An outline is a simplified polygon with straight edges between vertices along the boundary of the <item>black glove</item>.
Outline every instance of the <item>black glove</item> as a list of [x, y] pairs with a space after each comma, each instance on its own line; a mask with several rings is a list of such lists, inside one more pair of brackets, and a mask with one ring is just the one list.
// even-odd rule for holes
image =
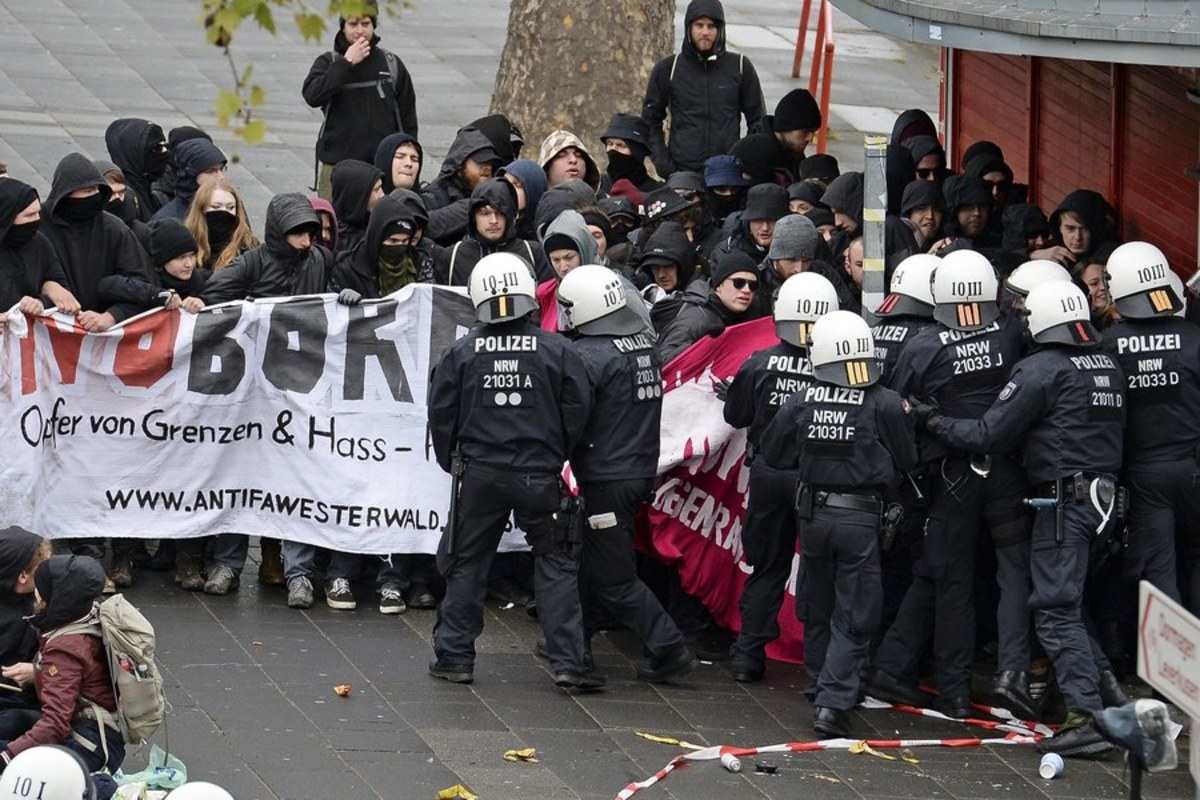
[[352, 288], [344, 288], [338, 295], [337, 300], [339, 304], [350, 306], [355, 306], [360, 304], [363, 298], [361, 294]]
[[721, 402], [726, 402], [728, 390], [733, 380], [727, 378], [715, 382], [713, 388], [716, 395]]
[[910, 396], [907, 400], [909, 407], [909, 413], [918, 429], [925, 428], [931, 418], [937, 417], [937, 408], [918, 399]]

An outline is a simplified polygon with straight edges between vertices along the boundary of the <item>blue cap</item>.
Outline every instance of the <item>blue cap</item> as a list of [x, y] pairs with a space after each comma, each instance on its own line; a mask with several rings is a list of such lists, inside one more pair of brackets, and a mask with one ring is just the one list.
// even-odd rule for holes
[[744, 178], [741, 161], [738, 157], [731, 155], [716, 155], [707, 159], [704, 164], [704, 181], [706, 187], [729, 186], [739, 187], [748, 185], [749, 181]]

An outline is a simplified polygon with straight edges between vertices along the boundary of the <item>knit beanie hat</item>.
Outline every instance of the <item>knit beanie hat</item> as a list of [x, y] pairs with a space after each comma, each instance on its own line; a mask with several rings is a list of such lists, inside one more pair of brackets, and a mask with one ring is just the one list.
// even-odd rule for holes
[[196, 240], [188, 228], [176, 219], [161, 218], [148, 224], [151, 261], [155, 268], [161, 268], [172, 259], [190, 252], [196, 252], [198, 249]]
[[780, 133], [797, 130], [818, 130], [822, 124], [822, 116], [819, 106], [809, 91], [797, 88], [784, 95], [776, 105], [774, 117], [773, 130]]
[[727, 250], [722, 250], [716, 256], [710, 268], [710, 285], [715, 288], [732, 275], [741, 272], [747, 272], [757, 276], [758, 272], [756, 262], [750, 255], [739, 249]]
[[789, 214], [777, 222], [768, 254], [769, 258], [774, 260], [785, 259], [811, 259], [815, 258], [821, 237], [812, 221], [803, 215]]

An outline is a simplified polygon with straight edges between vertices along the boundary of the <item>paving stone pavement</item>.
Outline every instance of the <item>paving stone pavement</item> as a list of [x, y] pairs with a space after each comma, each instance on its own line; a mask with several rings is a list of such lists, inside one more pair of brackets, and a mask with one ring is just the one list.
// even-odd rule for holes
[[[353, 612], [287, 610], [282, 590], [254, 585], [252, 563], [241, 591], [225, 599], [181, 592], [164, 573], [143, 572], [129, 595], [155, 623], [172, 706], [168, 730], [154, 737], [186, 761], [193, 778], [218, 781], [241, 800], [265, 798], [433, 798], [440, 789], [462, 782], [485, 800], [517, 798], [611, 798], [628, 783], [654, 774], [680, 750], [636, 737], [638, 729], [704, 744], [761, 745], [814, 738], [801, 667], [773, 663], [763, 684], [739, 686], [722, 665], [704, 665], [684, 684], [652, 688], [632, 678], [641, 648], [625, 633], [602, 633], [595, 642], [598, 665], [611, 679], [604, 693], [568, 696], [553, 686], [550, 673], [531, 653], [539, 628], [520, 611], [489, 608], [474, 686], [452, 686], [427, 678], [432, 612], [383, 617], [366, 587], [359, 587], [360, 608]], [[306, 44], [284, 23], [277, 39], [249, 29], [238, 33], [236, 56], [252, 60], [268, 95], [266, 144], [247, 149], [212, 121], [216, 89], [229, 86], [229, 65], [202, 39], [195, 0], [3, 0], [0, 4], [0, 162], [45, 193], [56, 162], [72, 149], [103, 158], [103, 129], [117, 116], [145, 116], [164, 125], [196, 124], [210, 131], [221, 146], [241, 158], [229, 171], [258, 223], [272, 193], [309, 186], [318, 113], [302, 105], [298, 90], [311, 62], [327, 45]], [[834, 751], [772, 757], [778, 775], [730, 774], [714, 763], [690, 765], [639, 796], [696, 800], [739, 798], [1122, 798], [1128, 790], [1120, 762], [1071, 763], [1058, 781], [1040, 781], [1031, 747], [916, 749], [917, 765]], [[430, 178], [458, 126], [486, 112], [507, 22], [507, 3], [496, 0], [414, 0], [415, 8], [381, 24], [384, 46], [399, 51], [414, 77]], [[860, 167], [863, 132], [888, 133], [896, 112], [914, 106], [936, 111], [937, 52], [878, 36], [838, 13], [830, 149], [847, 169]], [[807, 83], [789, 77], [799, 3], [780, 0], [729, 0], [729, 42], [755, 61], [770, 107], [787, 89]], [[874, 738], [955, 738], [976, 733], [960, 725], [886, 711], [858, 711], [854, 732]], [[1147, 798], [1181, 798], [1192, 792], [1185, 769], [1146, 779]], [[504, 762], [505, 749], [536, 747], [538, 764]], [[335, 697], [332, 686], [353, 684], [350, 698]], [[144, 764], [145, 752], [127, 759], [131, 770]]]

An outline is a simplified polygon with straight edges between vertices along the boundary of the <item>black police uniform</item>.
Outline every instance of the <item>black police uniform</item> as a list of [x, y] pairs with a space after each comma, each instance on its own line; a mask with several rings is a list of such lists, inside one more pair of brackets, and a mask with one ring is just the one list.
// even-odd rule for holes
[[565, 338], [542, 330], [525, 317], [514, 321], [478, 326], [448, 349], [434, 370], [428, 402], [431, 440], [440, 466], [450, 472], [455, 453], [466, 463], [460, 481], [451, 552], [445, 535], [439, 545], [437, 563], [447, 585], [433, 633], [434, 648], [440, 668], [472, 667], [475, 659], [474, 641], [481, 632], [489, 568], [511, 512], [533, 550], [539, 621], [545, 633], [550, 664], [555, 672], [585, 672], [583, 631], [578, 592], [579, 531], [568, 523], [561, 469], [580, 437], [591, 410], [592, 398], [584, 365]]
[[1069, 710], [1083, 712], [1100, 711], [1099, 672], [1107, 666], [1098, 662], [1082, 618], [1081, 602], [1091, 546], [1111, 506], [1104, 497], [1099, 510], [1091, 498], [1091, 489], [1112, 488], [1121, 465], [1124, 418], [1124, 376], [1116, 360], [1091, 346], [1048, 345], [1037, 348], [1017, 364], [994, 405], [979, 420], [957, 420], [933, 415], [927, 422], [927, 430], [952, 447], [976, 453], [1009, 452], [1021, 447], [1032, 494], [1037, 497], [1059, 499], [1057, 508], [1037, 508], [1032, 531], [1032, 593], [1029, 600], [1038, 637], [1053, 662], [1056, 678]]
[[1133, 579], [1144, 578], [1178, 601], [1182, 600], [1176, 561], [1177, 546], [1189, 595], [1185, 603], [1193, 612], [1200, 612], [1200, 477], [1200, 328], [1175, 316], [1146, 319], [1128, 319], [1106, 330], [1102, 347], [1119, 362], [1127, 378], [1127, 422], [1125, 442], [1125, 483], [1131, 495], [1127, 521], [1128, 541], [1123, 567], [1126, 576]]
[[881, 371], [881, 380], [887, 381], [893, 372], [901, 351], [906, 342], [914, 338], [916, 334], [934, 324], [933, 319], [914, 315], [882, 316], [879, 323], [871, 329], [875, 344], [876, 357]]
[[[875, 668], [904, 683], [915, 684], [920, 661], [932, 635], [938, 678], [938, 689], [944, 705], [959, 712], [968, 704], [975, 642], [975, 587], [976, 543], [985, 525], [996, 545], [1001, 601], [998, 616], [1000, 670], [1028, 671], [1029, 665], [1029, 547], [1030, 517], [1023, 504], [1026, 493], [1025, 475], [1014, 457], [1003, 451], [993, 451], [984, 477], [973, 467], [970, 454], [950, 448], [929, 437], [921, 437], [921, 455], [929, 477], [930, 506], [919, 560], [913, 566], [913, 578], [892, 624], [875, 654]], [[1021, 355], [1022, 343], [1018, 325], [1003, 317], [980, 331], [962, 332], [938, 323], [919, 332], [903, 349], [886, 383], [903, 396], [913, 396], [938, 408], [938, 413], [955, 418], [980, 418], [989, 409]]]
[[746, 562], [754, 568], [746, 582], [740, 599], [741, 629], [733, 650], [732, 665], [735, 676], [742, 680], [754, 680], [761, 676], [765, 666], [765, 646], [779, 636], [777, 617], [796, 552], [794, 509], [797, 477], [795, 471], [776, 469], [757, 455], [761, 448], [763, 433], [781, 408], [794, 393], [802, 390], [812, 382], [812, 372], [806, 349], [786, 342], [755, 352], [739, 369], [727, 390], [724, 412], [726, 422], [736, 428], [748, 428], [746, 461], [750, 466], [749, 496], [741, 536]]
[[880, 619], [882, 599], [878, 541], [885, 489], [896, 484], [900, 472], [913, 468], [919, 459], [906, 403], [896, 392], [876, 384], [857, 389], [816, 382], [793, 395], [762, 436], [772, 444], [763, 453], [776, 469], [796, 468], [799, 481], [805, 485], [799, 493], [798, 525], [802, 548], [803, 587], [797, 598], [797, 613], [805, 624], [805, 669], [816, 681], [815, 703], [820, 707], [848, 712], [858, 701], [860, 675], [867, 661], [869, 640]]
[[651, 336], [645, 334], [623, 336], [581, 335], [572, 344], [583, 361], [594, 395], [594, 409], [571, 460], [572, 470], [581, 487], [585, 512], [583, 539], [583, 579], [586, 598], [594, 596], [611, 616], [628, 626], [642, 639], [654, 663], [685, 646], [684, 637], [657, 598], [637, 576], [634, 545], [636, 512], [652, 495], [659, 453], [662, 394], [661, 365]]

